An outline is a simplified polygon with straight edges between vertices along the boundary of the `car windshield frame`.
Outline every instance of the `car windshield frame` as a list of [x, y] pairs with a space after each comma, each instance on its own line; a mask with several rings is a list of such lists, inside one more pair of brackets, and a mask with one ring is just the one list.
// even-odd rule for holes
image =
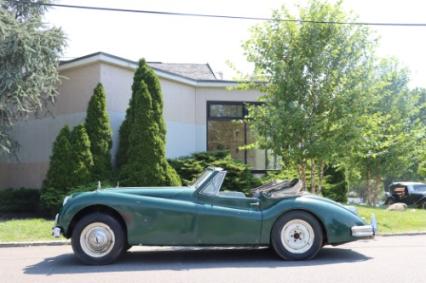
[[[208, 181], [204, 183], [205, 185], [200, 189], [199, 193], [203, 195], [210, 196], [217, 196], [221, 190], [222, 188], [223, 183], [227, 173], [227, 171], [217, 171], [216, 173], [213, 177], [208, 179]], [[209, 190], [209, 189], [213, 189], [214, 190]]]
[[210, 177], [213, 173], [215, 171], [211, 168], [208, 168], [204, 170], [190, 186], [193, 187], [198, 190], [202, 184], [204, 184]]

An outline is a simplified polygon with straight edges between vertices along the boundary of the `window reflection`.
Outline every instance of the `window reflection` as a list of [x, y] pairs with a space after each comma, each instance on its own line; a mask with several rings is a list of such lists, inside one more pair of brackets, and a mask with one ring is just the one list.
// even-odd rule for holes
[[279, 162], [276, 156], [272, 151], [259, 149], [245, 150], [239, 149], [243, 146], [251, 144], [255, 142], [255, 135], [251, 132], [250, 128], [243, 119], [248, 110], [245, 103], [241, 102], [207, 102], [207, 111], [208, 115], [207, 120], [207, 150], [229, 150], [232, 158], [248, 164], [253, 170], [279, 169]]

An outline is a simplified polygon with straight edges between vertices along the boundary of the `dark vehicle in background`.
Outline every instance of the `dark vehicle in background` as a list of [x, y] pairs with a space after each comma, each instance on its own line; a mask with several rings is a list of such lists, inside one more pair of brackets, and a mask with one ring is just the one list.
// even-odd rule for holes
[[385, 192], [385, 204], [389, 205], [398, 202], [416, 206], [420, 208], [426, 209], [426, 184], [418, 182], [393, 182], [388, 188]]

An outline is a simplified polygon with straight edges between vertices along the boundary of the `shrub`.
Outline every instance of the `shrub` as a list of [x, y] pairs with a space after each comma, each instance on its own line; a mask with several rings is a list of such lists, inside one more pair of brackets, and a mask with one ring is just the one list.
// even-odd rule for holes
[[58, 209], [68, 188], [73, 185], [72, 182], [73, 177], [72, 174], [72, 165], [71, 161], [73, 157], [73, 151], [70, 139], [71, 134], [68, 126], [64, 126], [59, 133], [53, 145], [52, 154], [50, 158], [49, 167], [45, 180], [44, 180], [40, 196], [41, 206], [49, 212], [52, 213]]
[[70, 138], [73, 152], [72, 157], [69, 161], [72, 167], [70, 173], [72, 174], [72, 178], [70, 182], [70, 186], [74, 186], [86, 184], [93, 180], [92, 174], [91, 174], [93, 166], [93, 158], [91, 153], [90, 148], [91, 147], [89, 137], [85, 128], [83, 125], [78, 125], [72, 130]]
[[184, 185], [188, 185], [195, 181], [195, 180], [202, 171], [209, 166], [221, 167], [228, 172], [222, 188], [223, 190], [238, 191], [243, 192], [248, 195], [251, 189], [261, 184], [260, 180], [252, 174], [248, 166], [241, 162], [232, 159], [230, 153], [226, 151], [216, 151], [214, 152], [208, 152], [196, 153], [189, 156], [171, 160], [169, 160], [170, 165], [178, 172]]
[[40, 198], [42, 208], [47, 214], [52, 215], [56, 213], [60, 207], [65, 196], [69, 194], [72, 187], [86, 184], [93, 180], [92, 174], [93, 160], [90, 148], [90, 141], [84, 126], [80, 125], [75, 127], [71, 134], [67, 125], [61, 130], [56, 139], [53, 146], [53, 152], [50, 160], [48, 172], [45, 180], [44, 180]]
[[342, 203], [347, 203], [348, 200], [347, 197], [348, 190], [344, 174], [343, 172], [338, 170], [332, 166], [328, 166], [324, 172], [326, 181], [322, 190], [322, 195], [335, 201]]
[[36, 189], [23, 188], [15, 189], [10, 188], [6, 189], [0, 190], [0, 213], [37, 213], [39, 209], [40, 190]]
[[85, 127], [90, 140], [90, 147], [93, 158], [93, 178], [97, 180], [105, 180], [111, 178], [112, 169], [110, 152], [112, 145], [112, 132], [110, 124], [110, 121], [106, 106], [106, 99], [105, 90], [100, 82], [95, 88], [94, 93], [89, 102], [87, 110], [87, 114], [85, 122]]
[[125, 119], [120, 130], [120, 142], [117, 159], [119, 164], [119, 179], [122, 184], [128, 186], [157, 186], [180, 185], [180, 179], [176, 172], [167, 162], [165, 148], [165, 127], [162, 114], [163, 106], [159, 80], [143, 59], [139, 61], [139, 66], [135, 74], [132, 89], [132, 95], [126, 115]]

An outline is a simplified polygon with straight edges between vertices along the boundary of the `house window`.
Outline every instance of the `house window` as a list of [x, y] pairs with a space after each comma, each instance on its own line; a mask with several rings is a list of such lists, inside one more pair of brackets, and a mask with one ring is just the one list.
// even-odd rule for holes
[[267, 150], [253, 149], [255, 150], [247, 150], [239, 149], [243, 146], [254, 142], [254, 136], [250, 132], [250, 128], [244, 120], [244, 117], [248, 114], [247, 103], [241, 102], [207, 102], [207, 150], [229, 150], [233, 158], [241, 161], [250, 166], [254, 171], [259, 170], [274, 170], [279, 168], [279, 162], [276, 156]]

